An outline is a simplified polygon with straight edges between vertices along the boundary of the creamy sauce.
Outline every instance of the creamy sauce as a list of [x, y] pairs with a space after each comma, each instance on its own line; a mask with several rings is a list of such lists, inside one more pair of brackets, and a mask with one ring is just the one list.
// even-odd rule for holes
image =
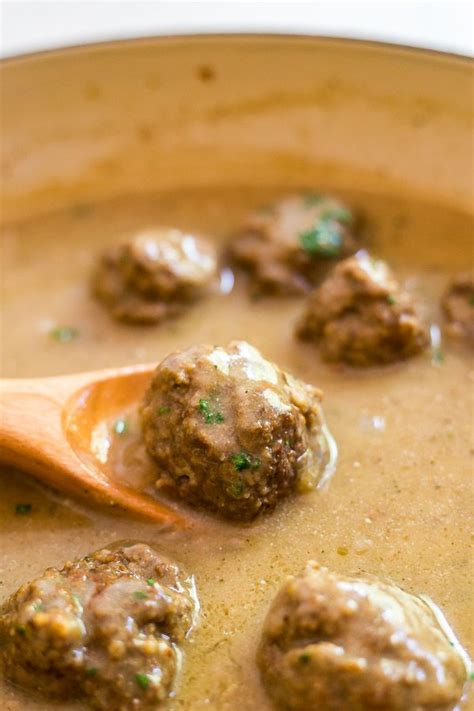
[[[39, 376], [159, 360], [173, 350], [200, 342], [224, 344], [233, 339], [246, 339], [262, 350], [265, 356], [323, 390], [325, 416], [340, 449], [336, 473], [325, 488], [283, 502], [276, 512], [248, 526], [230, 525], [203, 514], [206, 525], [198, 536], [178, 531], [161, 531], [155, 525], [91, 508], [45, 489], [25, 475], [8, 469], [0, 472], [0, 595], [2, 599], [50, 565], [60, 566], [66, 561], [123, 538], [143, 540], [176, 560], [195, 575], [202, 608], [200, 624], [188, 644], [174, 709], [249, 711], [271, 708], [257, 678], [255, 651], [265, 610], [285, 575], [298, 572], [308, 559], [315, 559], [334, 570], [350, 574], [365, 573], [391, 579], [409, 591], [429, 596], [442, 610], [468, 652], [473, 655], [471, 534], [472, 362], [465, 348], [442, 339], [443, 360], [429, 353], [392, 367], [359, 373], [322, 364], [314, 348], [293, 339], [294, 325], [302, 310], [302, 299], [251, 300], [241, 274], [229, 294], [217, 293], [198, 304], [182, 317], [158, 327], [132, 327], [112, 322], [103, 308], [88, 295], [89, 274], [99, 251], [123, 234], [162, 224], [212, 234], [220, 242], [229, 238], [248, 209], [268, 201], [275, 193], [237, 189], [160, 194], [150, 198], [123, 200], [94, 207], [83, 206], [5, 229], [2, 283], [4, 310], [2, 349], [2, 373], [8, 377]], [[375, 256], [385, 258], [420, 301], [435, 336], [440, 337], [439, 297], [449, 277], [465, 267], [473, 228], [468, 218], [438, 206], [414, 204], [353, 193], [343, 196], [365, 216], [365, 243]], [[0, 687], [0, 706], [7, 711], [76, 707], [71, 704], [49, 704], [4, 685]], [[77, 329], [77, 336], [62, 343], [51, 336], [52, 329], [66, 326]], [[18, 502], [33, 505], [26, 515], [14, 513]], [[225, 292], [233, 286], [232, 273], [224, 274]]]

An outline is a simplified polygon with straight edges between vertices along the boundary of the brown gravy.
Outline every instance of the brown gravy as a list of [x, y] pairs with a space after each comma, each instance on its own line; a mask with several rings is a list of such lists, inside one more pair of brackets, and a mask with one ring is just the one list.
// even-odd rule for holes
[[[440, 606], [471, 656], [474, 652], [472, 621], [472, 567], [470, 521], [472, 514], [472, 362], [463, 346], [443, 340], [443, 361], [433, 363], [430, 353], [397, 366], [360, 373], [323, 364], [314, 349], [293, 339], [293, 327], [303, 305], [300, 299], [251, 300], [240, 274], [230, 295], [218, 294], [200, 303], [181, 318], [156, 328], [137, 328], [114, 323], [88, 293], [88, 279], [98, 251], [124, 233], [155, 224], [169, 224], [214, 235], [219, 242], [228, 238], [246, 210], [268, 200], [276, 192], [241, 189], [185, 191], [121, 200], [94, 207], [79, 205], [68, 211], [5, 228], [4, 235], [2, 371], [7, 377], [40, 376], [159, 360], [170, 351], [197, 342], [223, 343], [240, 337], [253, 343], [269, 358], [325, 391], [324, 412], [340, 449], [337, 470], [327, 489], [285, 501], [275, 513], [247, 526], [231, 525], [203, 515], [208, 527], [197, 537], [179, 531], [165, 532], [148, 523], [94, 509], [44, 489], [27, 476], [7, 469], [0, 473], [0, 595], [2, 599], [50, 565], [61, 566], [65, 561], [120, 539], [139, 539], [157, 547], [195, 574], [202, 607], [201, 623], [187, 646], [181, 681], [171, 709], [247, 711], [271, 709], [259, 681], [254, 659], [262, 618], [281, 580], [311, 559], [347, 574], [369, 573], [393, 580], [411, 592], [427, 594]], [[386, 259], [421, 301], [427, 319], [440, 324], [438, 302], [449, 276], [464, 268], [471, 248], [472, 224], [466, 216], [440, 207], [354, 193], [343, 196], [366, 217], [365, 240], [376, 255]], [[47, 703], [4, 685], [0, 687], [0, 706], [7, 711], [76, 707]], [[73, 326], [79, 333], [71, 341], [60, 343], [49, 334], [57, 326]], [[14, 512], [18, 502], [33, 505], [27, 516]], [[473, 708], [472, 697], [464, 708]]]

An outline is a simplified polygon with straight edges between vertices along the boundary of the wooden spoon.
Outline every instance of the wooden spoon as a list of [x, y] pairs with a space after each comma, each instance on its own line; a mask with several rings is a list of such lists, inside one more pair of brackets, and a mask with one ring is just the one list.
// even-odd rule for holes
[[13, 379], [0, 381], [0, 461], [27, 471], [53, 488], [75, 495], [92, 498], [101, 503], [123, 508], [161, 523], [183, 526], [187, 525], [183, 517], [162, 503], [114, 480], [91, 449], [91, 440], [95, 426], [140, 400], [147, 386], [155, 365], [139, 365], [130, 367], [83, 373], [66, 376], [36, 379]]

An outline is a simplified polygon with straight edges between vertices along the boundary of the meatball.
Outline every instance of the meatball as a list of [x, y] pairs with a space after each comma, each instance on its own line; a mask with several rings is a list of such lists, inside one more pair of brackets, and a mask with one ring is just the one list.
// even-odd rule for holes
[[268, 293], [295, 294], [305, 293], [321, 279], [327, 266], [337, 259], [351, 254], [356, 247], [351, 228], [353, 221], [352, 212], [341, 202], [333, 198], [311, 193], [291, 196], [250, 214], [247, 218], [231, 247], [231, 253], [234, 259], [249, 271], [256, 292]]
[[417, 317], [411, 297], [402, 291], [385, 263], [371, 258], [366, 252], [362, 251], [338, 264], [324, 282], [309, 296], [305, 315], [297, 327], [297, 333], [301, 338], [318, 343], [324, 358], [329, 361], [341, 361], [354, 366], [367, 366], [388, 363], [415, 355], [423, 350], [429, 342], [426, 331]]
[[297, 380], [263, 358], [257, 350], [245, 342], [232, 342], [227, 348], [202, 345], [171, 354], [156, 369], [141, 409], [143, 431], [147, 450], [159, 467], [158, 487], [164, 486], [195, 505], [202, 505], [231, 518], [245, 520], [275, 506], [278, 501], [299, 486], [309, 485], [317, 477], [326, 455], [324, 444], [320, 403], [321, 393], [316, 389]]
[[299, 711], [450, 711], [461, 700], [466, 676], [464, 661], [456, 646], [446, 636], [430, 606], [421, 599], [394, 586], [373, 580], [355, 579], [340, 576], [310, 562], [301, 574], [286, 581], [271, 606], [264, 624], [258, 659], [261, 675], [268, 692], [279, 707]]
[[449, 286], [444, 295], [441, 303], [443, 312], [448, 323], [448, 330], [452, 335], [464, 337], [474, 343], [474, 278], [473, 274], [463, 273], [457, 276]]
[[176, 315], [193, 302], [207, 290], [217, 271], [217, 261], [214, 249], [203, 239], [168, 227], [139, 233], [129, 240], [106, 250], [102, 256], [93, 280], [93, 292], [109, 309], [113, 317], [119, 320], [147, 324], [156, 323]]
[[74, 562], [68, 562], [61, 570], [49, 568], [37, 579], [22, 586], [6, 603], [0, 612], [0, 656], [6, 677], [15, 683], [30, 688], [52, 698], [86, 698], [94, 709], [125, 711], [155, 709], [172, 691], [180, 661], [179, 646], [192, 629], [197, 608], [192, 580], [183, 577], [177, 566], [161, 558], [155, 551], [143, 544], [131, 544], [112, 550], [104, 549]]

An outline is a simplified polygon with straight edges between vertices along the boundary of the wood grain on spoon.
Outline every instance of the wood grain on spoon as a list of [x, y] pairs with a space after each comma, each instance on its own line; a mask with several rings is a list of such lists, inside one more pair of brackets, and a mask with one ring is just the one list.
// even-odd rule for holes
[[161, 502], [113, 480], [91, 451], [91, 435], [97, 423], [140, 400], [155, 365], [139, 365], [125, 368], [105, 370], [51, 378], [1, 380], [0, 385], [0, 461], [30, 472], [37, 478], [55, 489], [94, 500], [99, 503], [119, 507], [164, 524], [186, 526], [186, 521], [182, 516]]

